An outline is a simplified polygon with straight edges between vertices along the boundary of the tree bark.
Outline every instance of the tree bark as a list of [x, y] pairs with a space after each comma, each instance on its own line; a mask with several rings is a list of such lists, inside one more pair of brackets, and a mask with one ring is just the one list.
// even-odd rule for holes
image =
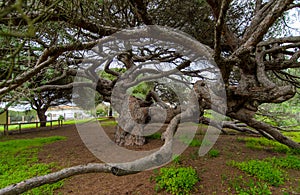
[[144, 132], [142, 131], [144, 130], [142, 125], [135, 125], [131, 132], [125, 131], [119, 126], [116, 127], [115, 140], [115, 141], [118, 145], [131, 146], [137, 145], [140, 146], [145, 144], [146, 142], [146, 140], [144, 136], [143, 135]]
[[45, 115], [46, 111], [47, 110], [40, 109], [38, 111], [37, 109], [37, 114], [40, 121], [40, 127], [46, 127], [47, 116]]

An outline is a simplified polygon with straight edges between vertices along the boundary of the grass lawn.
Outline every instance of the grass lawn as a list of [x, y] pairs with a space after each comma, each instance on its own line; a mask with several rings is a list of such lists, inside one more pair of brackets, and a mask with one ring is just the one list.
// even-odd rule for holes
[[[78, 124], [87, 122], [91, 120], [94, 120], [92, 119], [82, 119], [78, 120], [69, 120], [63, 121], [63, 125], [67, 125]], [[21, 125], [21, 129], [25, 129], [36, 128], [36, 124], [34, 123], [32, 124], [23, 124]], [[8, 128], [9, 132], [11, 130], [19, 130], [19, 124], [14, 124], [16, 125], [9, 125], [9, 130]], [[51, 123], [53, 124], [51, 125], [55, 126], [59, 126], [58, 121], [56, 121]], [[4, 130], [4, 126], [2, 125], [0, 125], [0, 132], [3, 132]], [[101, 121], [107, 120], [107, 118], [99, 118], [96, 120]], [[49, 127], [50, 125], [50, 121], [49, 123], [48, 121], [46, 126]], [[39, 128], [39, 123], [38, 126]]]
[[[50, 173], [52, 168], [56, 167], [55, 163], [46, 164], [42, 163], [38, 163], [38, 152], [41, 148], [45, 144], [66, 139], [65, 137], [59, 136], [54, 136], [50, 137], [40, 138], [3, 141], [0, 142], [0, 189], [7, 186], [21, 181], [35, 176], [44, 175]], [[27, 192], [24, 194], [53, 194], [53, 190], [58, 188], [63, 185], [63, 181], [61, 181], [56, 183], [49, 185], [48, 184], [34, 189]]]

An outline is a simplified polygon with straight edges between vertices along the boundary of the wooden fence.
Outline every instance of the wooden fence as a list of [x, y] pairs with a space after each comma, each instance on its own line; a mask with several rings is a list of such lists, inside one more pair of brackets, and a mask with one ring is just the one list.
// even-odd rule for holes
[[21, 132], [22, 126], [22, 125], [31, 124], [35, 124], [35, 127], [38, 128], [40, 123], [43, 122], [45, 122], [47, 127], [47, 124], [51, 124], [50, 125], [51, 130], [53, 126], [53, 122], [57, 122], [59, 127], [61, 127], [63, 124], [63, 120], [53, 120], [49, 121], [45, 121], [31, 122], [22, 122], [18, 123], [4, 124], [0, 124], [0, 126], [4, 126], [4, 135], [8, 135], [9, 133], [8, 134], [9, 126], [15, 125], [13, 126], [18, 126], [18, 131]]

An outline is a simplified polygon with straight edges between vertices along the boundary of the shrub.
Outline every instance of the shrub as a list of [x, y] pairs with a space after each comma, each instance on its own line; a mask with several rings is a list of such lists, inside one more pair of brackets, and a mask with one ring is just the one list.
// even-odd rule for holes
[[169, 167], [165, 168], [161, 168], [159, 173], [155, 178], [156, 185], [155, 187], [156, 191], [163, 189], [172, 194], [180, 195], [183, 194], [189, 194], [189, 193], [193, 188], [195, 184], [199, 181], [199, 179], [197, 175], [196, 170], [191, 167]]

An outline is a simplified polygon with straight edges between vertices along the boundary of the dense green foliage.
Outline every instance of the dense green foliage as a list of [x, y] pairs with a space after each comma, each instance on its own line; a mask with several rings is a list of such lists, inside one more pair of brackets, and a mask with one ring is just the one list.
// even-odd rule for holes
[[22, 121], [22, 116], [24, 116], [24, 120], [29, 122], [36, 119], [36, 111], [32, 110], [26, 111], [11, 111], [10, 109], [9, 113], [10, 121], [13, 122], [18, 122]]
[[[50, 137], [29, 139], [13, 140], [5, 141], [0, 142], [0, 188], [19, 182], [32, 177], [40, 175], [44, 175], [51, 172], [52, 168], [57, 167], [54, 163], [46, 164], [42, 163], [38, 163], [38, 152], [44, 144], [50, 143], [61, 140], [65, 140], [65, 137], [57, 136]], [[53, 194], [53, 190], [58, 188], [62, 186], [63, 182], [61, 181], [54, 184], [49, 185], [45, 185], [27, 192], [26, 194]]]
[[293, 98], [287, 101], [280, 104], [264, 104], [259, 107], [259, 111], [256, 116], [256, 118], [260, 120], [275, 126], [278, 127], [289, 130], [300, 130], [300, 110], [299, 103], [300, 95], [297, 93]]

